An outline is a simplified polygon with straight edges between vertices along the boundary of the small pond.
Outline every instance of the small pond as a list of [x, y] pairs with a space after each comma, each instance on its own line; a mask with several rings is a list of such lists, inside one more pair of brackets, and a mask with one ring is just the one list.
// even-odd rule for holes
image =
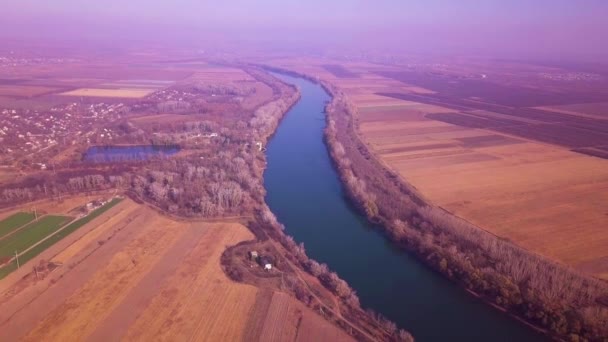
[[83, 158], [84, 162], [99, 163], [128, 162], [147, 160], [154, 157], [166, 157], [176, 154], [180, 150], [179, 146], [163, 146], [141, 145], [139, 146], [95, 146], [91, 147], [84, 153]]

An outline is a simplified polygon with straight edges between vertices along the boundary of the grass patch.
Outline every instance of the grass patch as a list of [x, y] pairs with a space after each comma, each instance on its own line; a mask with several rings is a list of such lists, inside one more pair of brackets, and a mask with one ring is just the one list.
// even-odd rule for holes
[[[95, 210], [88, 215], [70, 224], [60, 231], [29, 250], [24, 254], [19, 256], [19, 260], [21, 265], [32, 259], [39, 254], [51, 246], [88, 223], [119, 203], [122, 199], [115, 198], [103, 206]], [[0, 269], [0, 280], [17, 268], [16, 262], [14, 259], [11, 263]]]
[[30, 222], [35, 218], [34, 214], [30, 213], [22, 212], [18, 212], [1, 221], [0, 222], [0, 238], [3, 237], [19, 228], [20, 227]]
[[64, 216], [47, 215], [34, 222], [32, 222], [16, 233], [8, 237], [0, 242], [0, 259], [12, 256], [16, 251], [21, 252], [32, 246], [39, 241], [61, 228], [71, 218]]

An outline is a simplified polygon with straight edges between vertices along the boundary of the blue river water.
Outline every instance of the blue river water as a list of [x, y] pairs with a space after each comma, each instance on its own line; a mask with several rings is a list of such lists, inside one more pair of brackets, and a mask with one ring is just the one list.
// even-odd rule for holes
[[267, 147], [267, 167], [264, 177], [268, 205], [286, 227], [286, 232], [294, 237], [297, 242], [303, 242], [310, 257], [327, 264], [352, 286], [358, 293], [362, 306], [382, 314], [413, 334], [417, 341], [544, 341], [544, 337], [522, 323], [489, 306], [425, 266], [412, 256], [396, 248], [360, 214], [350, 205], [345, 196], [342, 185], [332, 164], [323, 137], [325, 122], [324, 106], [331, 98], [321, 87], [307, 80], [276, 74], [279, 78], [300, 88], [302, 98], [286, 115]]

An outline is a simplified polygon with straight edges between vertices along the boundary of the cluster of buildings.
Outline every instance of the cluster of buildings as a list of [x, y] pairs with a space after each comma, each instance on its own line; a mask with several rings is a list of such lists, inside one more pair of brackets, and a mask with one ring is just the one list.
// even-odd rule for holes
[[147, 96], [147, 98], [152, 100], [156, 100], [160, 102], [165, 101], [184, 101], [200, 99], [200, 95], [197, 95], [189, 92], [176, 89], [166, 89], [157, 91]]
[[568, 72], [564, 73], [539, 73], [539, 77], [550, 80], [559, 81], [599, 81], [603, 79], [601, 75], [592, 73], [580, 72]]
[[256, 263], [265, 270], [267, 271], [271, 271], [273, 267], [273, 257], [269, 255], [260, 255], [257, 251], [253, 250], [248, 252], [249, 257], [250, 261], [252, 261]]
[[95, 136], [107, 139], [112, 139], [112, 131], [108, 129], [94, 129], [102, 123], [119, 119], [121, 115], [120, 110], [123, 104], [107, 104], [81, 105], [77, 103], [71, 103], [63, 105], [56, 106], [48, 110], [20, 109], [0, 109], [0, 158], [14, 159], [41, 152], [59, 144], [66, 145], [75, 144], [80, 138], [89, 142]]
[[26, 66], [47, 64], [53, 64], [74, 63], [79, 61], [75, 59], [57, 58], [43, 58], [45, 57], [29, 58], [22, 57], [11, 53], [11, 54], [0, 56], [0, 68], [4, 68]]

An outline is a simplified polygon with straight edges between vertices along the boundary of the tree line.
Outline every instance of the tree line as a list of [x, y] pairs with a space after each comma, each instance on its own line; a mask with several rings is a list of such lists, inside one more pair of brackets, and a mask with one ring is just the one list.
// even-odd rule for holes
[[355, 108], [344, 95], [334, 90], [334, 99], [326, 108], [328, 115], [325, 136], [331, 155], [345, 185], [349, 198], [374, 222], [379, 223], [389, 237], [399, 245], [417, 254], [420, 258], [451, 279], [462, 284], [487, 300], [546, 330], [549, 334], [574, 341], [581, 340], [600, 341], [608, 335], [608, 309], [604, 303], [608, 295], [608, 285], [602, 281], [582, 274], [534, 254], [484, 231], [439, 208], [424, 203], [413, 188], [402, 182], [394, 172], [386, 169], [371, 156], [365, 145], [356, 135]]

